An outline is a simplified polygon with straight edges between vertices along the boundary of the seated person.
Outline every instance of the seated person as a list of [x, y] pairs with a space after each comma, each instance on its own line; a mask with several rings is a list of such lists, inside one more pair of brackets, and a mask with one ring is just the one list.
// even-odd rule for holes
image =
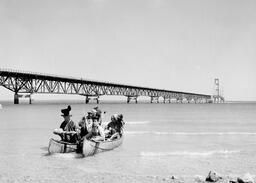
[[93, 121], [91, 133], [90, 131], [88, 135], [87, 137], [89, 138], [86, 138], [92, 140], [97, 141], [104, 141], [105, 139], [105, 135], [103, 127], [101, 126], [99, 121], [95, 120], [96, 121]]
[[107, 113], [105, 112], [107, 111], [102, 112], [99, 108], [98, 106], [95, 106], [92, 110], [91, 112], [94, 119], [94, 120], [98, 120], [100, 122], [100, 126], [102, 124], [103, 114]]
[[[64, 120], [61, 124], [60, 127], [60, 131], [59, 129], [58, 133], [61, 137], [62, 141], [64, 141], [72, 143], [76, 143], [77, 141], [77, 133], [78, 129], [74, 122], [69, 118], [73, 115], [70, 115], [71, 107], [69, 106], [65, 109], [63, 109], [61, 110], [62, 114], [61, 116], [63, 116]], [[56, 133], [57, 133], [57, 131], [53, 132]]]
[[123, 130], [123, 126], [124, 124], [123, 119], [123, 115], [121, 114], [115, 114], [111, 116], [111, 122], [107, 124], [106, 128], [105, 126], [105, 131], [106, 135], [109, 139], [110, 140], [117, 139], [115, 138], [120, 138], [122, 136]]

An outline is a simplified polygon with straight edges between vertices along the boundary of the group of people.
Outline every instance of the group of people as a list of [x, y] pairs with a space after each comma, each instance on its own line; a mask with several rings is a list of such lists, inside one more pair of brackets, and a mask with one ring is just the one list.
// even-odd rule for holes
[[98, 141], [113, 140], [121, 137], [123, 132], [123, 127], [124, 123], [122, 114], [115, 114], [111, 116], [111, 121], [104, 127], [103, 128], [102, 121], [102, 112], [98, 107], [98, 106], [95, 107], [85, 116], [79, 121], [78, 125], [70, 119], [72, 115], [70, 113], [71, 109], [71, 105], [66, 108], [61, 110], [62, 115], [64, 119], [60, 126], [60, 129], [54, 131], [54, 133], [60, 135], [62, 140], [63, 141], [71, 143], [78, 143], [76, 144], [82, 143], [83, 139]]

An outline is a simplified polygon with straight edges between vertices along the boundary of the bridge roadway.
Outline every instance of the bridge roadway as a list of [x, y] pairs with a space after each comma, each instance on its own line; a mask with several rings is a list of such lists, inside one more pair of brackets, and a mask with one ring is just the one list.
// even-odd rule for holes
[[99, 103], [99, 97], [103, 95], [112, 95], [127, 96], [127, 103], [133, 100], [137, 103], [138, 96], [145, 96], [150, 97], [151, 103], [155, 102], [159, 103], [159, 98], [162, 98], [163, 102], [167, 102], [171, 103], [171, 101], [182, 103], [206, 103], [211, 99], [211, 95], [183, 92], [167, 90], [142, 87], [120, 84], [113, 83], [109, 82], [104, 82], [68, 77], [38, 73], [6, 69], [0, 69], [0, 85], [14, 92], [14, 104], [19, 104], [19, 97], [29, 97], [31, 104], [31, 95], [37, 93], [62, 94], [76, 94], [80, 95], [85, 96], [85, 103], [87, 103], [92, 99], [96, 99], [97, 103]]

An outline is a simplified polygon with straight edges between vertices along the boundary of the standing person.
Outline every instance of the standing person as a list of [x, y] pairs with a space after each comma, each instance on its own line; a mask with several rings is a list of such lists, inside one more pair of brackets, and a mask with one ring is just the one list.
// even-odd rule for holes
[[80, 129], [80, 133], [78, 135], [78, 141], [77, 146], [76, 153], [82, 153], [83, 151], [83, 142], [85, 138], [87, 139], [90, 134], [89, 134], [88, 130], [87, 121], [86, 117], [83, 117], [79, 123], [78, 124], [78, 125]]
[[86, 118], [85, 116], [85, 120], [88, 132], [90, 132], [92, 128], [93, 120], [93, 114], [90, 110], [90, 112], [88, 112]]
[[87, 122], [86, 124], [86, 119], [84, 116], [78, 124], [79, 128], [80, 126], [80, 135], [79, 133], [80, 139], [81, 139], [89, 133], [88, 131]]
[[77, 141], [77, 132], [76, 132], [78, 129], [74, 122], [71, 119], [70, 110], [71, 112], [71, 106], [69, 105], [66, 109], [62, 109], [61, 111], [62, 115], [61, 115], [64, 119], [65, 120], [61, 123], [60, 127], [64, 132], [61, 136], [62, 140], [68, 142], [72, 143], [76, 143]]

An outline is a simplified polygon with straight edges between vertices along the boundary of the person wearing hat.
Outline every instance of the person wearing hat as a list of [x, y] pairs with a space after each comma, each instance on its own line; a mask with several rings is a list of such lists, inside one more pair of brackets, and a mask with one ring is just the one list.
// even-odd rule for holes
[[106, 136], [110, 137], [109, 138], [109, 140], [114, 140], [112, 139], [120, 138], [122, 136], [123, 130], [123, 126], [124, 124], [123, 119], [123, 115], [121, 114], [115, 114], [111, 116], [111, 122], [110, 122], [106, 125], [105, 130]]
[[72, 143], [76, 143], [77, 141], [77, 129], [78, 129], [74, 122], [72, 121], [70, 117], [73, 116], [70, 114], [71, 108], [70, 104], [66, 109], [62, 109], [61, 111], [62, 115], [61, 115], [64, 119], [65, 120], [61, 123], [60, 127], [64, 132], [61, 136], [62, 140], [68, 142]]
[[97, 119], [100, 123], [100, 125], [101, 125], [103, 117], [103, 114], [107, 113], [106, 112], [105, 110], [102, 114], [102, 111], [98, 108], [100, 107], [96, 106], [92, 109], [92, 113], [93, 113], [96, 121]]

